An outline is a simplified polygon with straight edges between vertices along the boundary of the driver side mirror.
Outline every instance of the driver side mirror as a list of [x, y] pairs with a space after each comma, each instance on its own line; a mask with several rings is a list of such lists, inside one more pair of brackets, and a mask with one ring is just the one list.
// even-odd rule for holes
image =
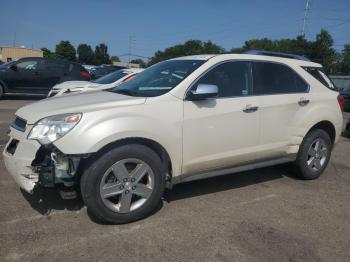
[[213, 98], [217, 96], [218, 94], [218, 87], [217, 85], [207, 84], [198, 84], [197, 88], [195, 90], [191, 90], [188, 94], [187, 99], [191, 101], [208, 99], [209, 98]]
[[11, 65], [10, 68], [11, 70], [16, 71], [18, 70], [17, 65], [13, 64], [15, 65]]

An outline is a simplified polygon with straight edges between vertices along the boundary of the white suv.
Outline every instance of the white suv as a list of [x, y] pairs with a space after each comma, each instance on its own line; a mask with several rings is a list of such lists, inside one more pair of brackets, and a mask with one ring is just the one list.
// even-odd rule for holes
[[91, 213], [102, 220], [111, 223], [125, 223], [147, 216], [158, 204], [165, 188], [182, 182], [278, 164], [292, 162], [298, 175], [305, 179], [315, 179], [325, 170], [331, 155], [331, 151], [341, 132], [343, 119], [341, 109], [331, 82], [323, 72], [321, 65], [293, 55], [258, 52], [254, 54], [231, 54], [182, 57], [158, 63], [137, 75], [133, 80], [122, 84], [114, 89], [46, 99], [19, 109], [16, 113], [16, 118], [11, 126], [10, 139], [3, 153], [5, 165], [21, 188], [29, 192], [38, 187], [60, 187], [62, 197], [73, 197], [80, 191], [83, 199]]

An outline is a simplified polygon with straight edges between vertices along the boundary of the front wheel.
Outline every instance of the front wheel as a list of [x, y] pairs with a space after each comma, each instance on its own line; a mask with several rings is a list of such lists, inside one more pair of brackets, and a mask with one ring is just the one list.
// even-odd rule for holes
[[309, 132], [304, 139], [299, 149], [299, 153], [295, 162], [296, 171], [297, 175], [303, 179], [309, 180], [318, 178], [320, 176], [327, 166], [331, 156], [332, 144], [330, 137], [326, 131], [319, 129], [314, 129]]
[[107, 152], [96, 157], [92, 165], [85, 170], [81, 180], [81, 191], [84, 202], [91, 213], [101, 221], [115, 224], [126, 223], [140, 219], [148, 215], [154, 210], [161, 199], [165, 186], [165, 175], [162, 169], [163, 166], [159, 157], [155, 152], [146, 146], [133, 144], [117, 147]]

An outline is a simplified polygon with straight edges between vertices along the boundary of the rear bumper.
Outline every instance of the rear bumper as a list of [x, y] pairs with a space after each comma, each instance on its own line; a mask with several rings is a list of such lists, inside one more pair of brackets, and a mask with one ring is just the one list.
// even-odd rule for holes
[[[3, 157], [6, 168], [10, 174], [21, 188], [27, 192], [32, 193], [35, 186], [39, 179], [38, 173], [35, 173], [31, 165], [36, 156], [36, 154], [40, 147], [40, 145], [37, 141], [31, 140], [23, 139], [23, 133], [20, 132], [11, 128], [10, 139], [3, 151]], [[14, 152], [9, 152], [8, 148], [10, 144], [14, 139], [19, 140]]]

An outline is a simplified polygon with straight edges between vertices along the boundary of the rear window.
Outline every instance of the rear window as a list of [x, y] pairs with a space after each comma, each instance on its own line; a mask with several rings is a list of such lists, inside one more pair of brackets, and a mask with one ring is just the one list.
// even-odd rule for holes
[[303, 67], [304, 69], [316, 79], [329, 89], [337, 91], [336, 90], [336, 88], [334, 84], [330, 78], [326, 75], [323, 69], [324, 68], [310, 67]]
[[267, 62], [253, 62], [253, 75], [254, 93], [261, 95], [278, 94], [297, 93], [308, 92], [308, 84], [293, 70], [287, 66], [282, 64]]
[[109, 84], [114, 82], [129, 74], [123, 70], [119, 70], [115, 71], [99, 78], [93, 81], [94, 82], [100, 84]]

